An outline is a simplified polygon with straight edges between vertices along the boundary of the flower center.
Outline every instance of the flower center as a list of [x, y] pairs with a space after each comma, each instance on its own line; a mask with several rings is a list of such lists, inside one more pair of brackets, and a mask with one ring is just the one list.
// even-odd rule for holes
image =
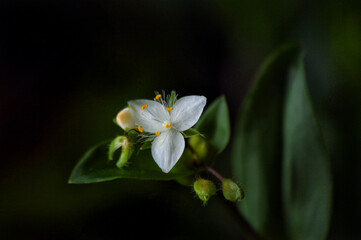
[[167, 107], [167, 111], [172, 111], [173, 109], [173, 107]]

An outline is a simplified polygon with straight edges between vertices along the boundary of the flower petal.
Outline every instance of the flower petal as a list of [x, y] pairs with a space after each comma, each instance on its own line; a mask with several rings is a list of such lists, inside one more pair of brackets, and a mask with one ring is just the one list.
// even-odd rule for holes
[[202, 96], [187, 96], [178, 100], [173, 107], [173, 111], [171, 113], [171, 121], [173, 124], [174, 128], [175, 128], [180, 131], [184, 131], [192, 127], [199, 119], [206, 104], [206, 97]]
[[154, 159], [163, 172], [167, 173], [170, 171], [180, 158], [184, 150], [185, 146], [185, 141], [181, 133], [175, 130], [168, 130], [163, 132], [153, 140], [152, 146], [152, 150], [151, 148], [152, 155]]
[[170, 117], [169, 114], [163, 105], [155, 101], [149, 100], [133, 100], [128, 102], [128, 103], [134, 114], [135, 122], [138, 126], [140, 125], [146, 132], [155, 133], [155, 132], [164, 130], [163, 124], [165, 121], [169, 121]]

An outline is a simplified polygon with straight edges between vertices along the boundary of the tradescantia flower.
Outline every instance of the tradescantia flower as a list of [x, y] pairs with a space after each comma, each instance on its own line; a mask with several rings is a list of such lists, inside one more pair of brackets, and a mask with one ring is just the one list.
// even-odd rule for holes
[[170, 95], [164, 96], [161, 94], [157, 94], [154, 100], [146, 100], [142, 99], [129, 101], [128, 103], [135, 121], [135, 123], [141, 135], [145, 141], [153, 141], [151, 151], [153, 158], [163, 172], [167, 173], [170, 171], [180, 158], [185, 148], [185, 141], [182, 132], [189, 129], [196, 124], [199, 119], [206, 104], [206, 97], [202, 96], [189, 96], [183, 97], [178, 100], [175, 92], [173, 91]]

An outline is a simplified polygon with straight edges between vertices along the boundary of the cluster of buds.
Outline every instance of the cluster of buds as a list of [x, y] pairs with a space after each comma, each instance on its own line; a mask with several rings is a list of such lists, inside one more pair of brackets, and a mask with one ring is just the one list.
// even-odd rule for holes
[[[244, 192], [240, 185], [235, 182], [231, 179], [226, 179], [222, 177], [217, 173], [216, 172], [216, 177], [221, 181], [222, 185], [222, 191], [224, 198], [232, 202], [236, 202], [241, 201], [244, 197]], [[205, 205], [211, 197], [211, 196], [215, 195], [217, 190], [214, 182], [210, 180], [199, 178], [194, 182], [193, 186], [194, 190], [198, 197], [202, 200]]]

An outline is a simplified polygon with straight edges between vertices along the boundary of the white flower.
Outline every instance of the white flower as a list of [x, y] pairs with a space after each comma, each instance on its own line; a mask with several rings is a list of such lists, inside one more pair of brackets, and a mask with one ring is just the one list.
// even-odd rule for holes
[[183, 97], [178, 100], [177, 101], [175, 92], [165, 97], [158, 93], [154, 100], [134, 100], [127, 102], [133, 112], [134, 118], [139, 131], [152, 140], [153, 140], [151, 152], [154, 159], [163, 172], [167, 173], [170, 171], [180, 158], [185, 148], [185, 141], [181, 132], [187, 130], [196, 124], [201, 115], [206, 103], [206, 97], [202, 96], [189, 96]]

